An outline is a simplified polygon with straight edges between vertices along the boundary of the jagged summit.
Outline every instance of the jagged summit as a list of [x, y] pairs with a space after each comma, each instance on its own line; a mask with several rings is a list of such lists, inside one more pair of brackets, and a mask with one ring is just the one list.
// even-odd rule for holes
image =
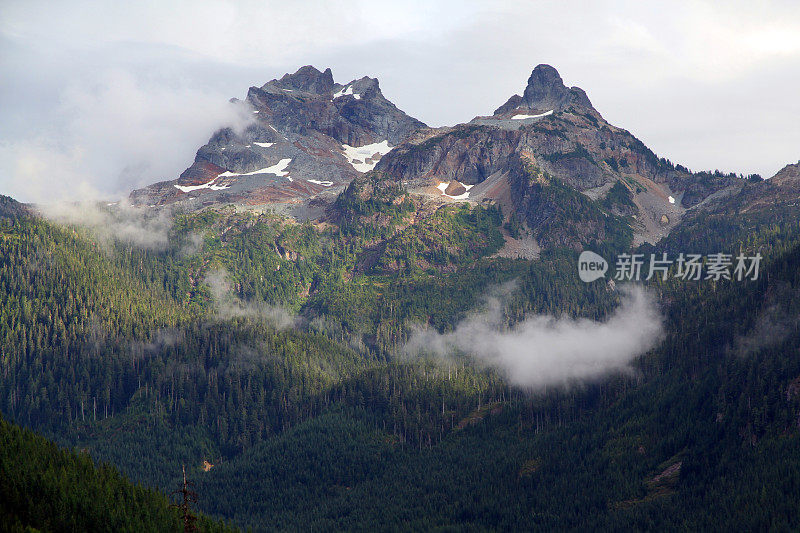
[[272, 80], [259, 87], [250, 87], [244, 102], [234, 99], [232, 104], [244, 106], [244, 111], [252, 116], [252, 122], [242, 133], [226, 128], [216, 132], [208, 142], [197, 151], [195, 161], [175, 180], [158, 183], [132, 193], [133, 202], [151, 205], [188, 201], [196, 205], [231, 202], [255, 205], [270, 203], [295, 203], [347, 184], [356, 176], [373, 168], [382, 156], [425, 125], [401, 111], [382, 95], [377, 78], [363, 77], [342, 85], [335, 82], [330, 67], [322, 71], [308, 64], [291, 74]]
[[334, 87], [334, 81], [331, 69], [327, 68], [322, 72], [310, 65], [306, 65], [297, 70], [294, 74], [287, 73], [279, 80], [273, 80], [264, 85], [262, 89], [273, 86], [285, 89], [309, 92], [320, 94], [324, 94], [332, 91]]
[[535, 114], [552, 111], [559, 112], [572, 105], [593, 109], [589, 99], [583, 90], [577, 87], [567, 88], [555, 67], [545, 64], [539, 64], [533, 70], [528, 80], [523, 95], [514, 95], [502, 106], [495, 110], [494, 115], [502, 115], [518, 109], [530, 111]]
[[[514, 213], [528, 224], [539, 244], [578, 247], [617, 230], [607, 224], [607, 214], [623, 218], [619, 226], [631, 229], [634, 243], [657, 242], [679, 223], [683, 214], [715, 193], [726, 194], [740, 184], [731, 176], [695, 175], [665, 159], [661, 159], [628, 131], [610, 124], [593, 107], [585, 92], [578, 87], [567, 87], [556, 69], [541, 63], [533, 69], [522, 95], [514, 95], [491, 116], [478, 116], [468, 123], [434, 130], [418, 135], [383, 157], [376, 168], [384, 174], [445, 201], [499, 202], [505, 213]], [[569, 212], [587, 198], [599, 208], [606, 211], [591, 221], [575, 219]], [[542, 187], [549, 184], [570, 187], [575, 204], [562, 205], [563, 198], [545, 198]], [[464, 184], [465, 192], [456, 195], [446, 192], [454, 182]], [[559, 212], [565, 213], [561, 223], [553, 227], [552, 222]]]
[[279, 90], [291, 92], [307, 93], [337, 99], [350, 96], [352, 100], [359, 100], [363, 98], [379, 98], [385, 100], [380, 88], [378, 79], [365, 76], [345, 84], [335, 83], [330, 67], [321, 72], [310, 64], [302, 67], [292, 74], [287, 73], [279, 79], [273, 79], [258, 89], [265, 91]]
[[398, 145], [413, 131], [425, 124], [406, 115], [382, 94], [378, 80], [367, 76], [342, 84], [335, 82], [330, 68], [321, 71], [307, 64], [296, 72], [268, 82], [260, 87], [250, 87], [245, 101], [253, 108], [259, 122], [269, 119], [270, 125], [282, 132], [305, 133], [311, 128], [318, 129], [341, 143], [356, 146], [387, 140], [390, 146]]

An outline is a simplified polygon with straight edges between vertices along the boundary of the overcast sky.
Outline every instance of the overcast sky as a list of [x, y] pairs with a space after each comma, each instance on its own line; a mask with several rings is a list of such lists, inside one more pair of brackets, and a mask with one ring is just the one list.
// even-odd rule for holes
[[28, 201], [95, 196], [114, 197], [151, 182], [174, 178], [193, 161], [194, 153], [217, 127], [236, 121], [225, 102], [231, 97], [244, 97], [249, 86], [261, 84], [305, 64], [332, 68], [336, 80], [343, 83], [364, 75], [379, 77], [384, 94], [406, 112], [434, 126], [458, 123], [492, 111], [514, 93], [521, 93], [532, 68], [541, 62], [556, 66], [567, 84], [581, 86], [607, 120], [632, 132], [658, 154], [695, 170], [717, 169], [770, 176], [787, 163], [800, 160], [800, 3], [796, 2], [626, 2], [565, 2], [375, 1], [314, 2], [228, 1], [53, 2], [2, 0], [0, 7], [0, 192]]

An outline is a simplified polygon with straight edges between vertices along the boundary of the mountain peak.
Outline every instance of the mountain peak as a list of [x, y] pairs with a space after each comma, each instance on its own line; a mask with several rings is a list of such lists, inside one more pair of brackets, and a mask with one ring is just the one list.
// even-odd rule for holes
[[781, 186], [796, 186], [800, 184], [800, 161], [795, 164], [788, 164], [783, 168], [773, 177], [769, 180], [770, 183]]
[[320, 71], [311, 65], [306, 65], [297, 70], [294, 74], [286, 74], [279, 80], [274, 80], [269, 84], [285, 89], [297, 90], [321, 94], [329, 92], [334, 88], [334, 82], [332, 72], [330, 68]]
[[527, 85], [523, 94], [523, 99], [528, 106], [535, 109], [540, 109], [543, 111], [559, 107], [568, 97], [568, 90], [558, 72], [554, 67], [545, 64], [541, 64], [535, 67], [527, 81]]
[[502, 114], [517, 108], [522, 108], [537, 112], [560, 111], [573, 104], [584, 107], [593, 108], [584, 90], [577, 87], [570, 88], [566, 86], [557, 70], [552, 66], [545, 64], [539, 64], [533, 70], [528, 80], [523, 96], [514, 95], [502, 106], [495, 111], [495, 115]]
[[323, 71], [308, 65], [258, 87], [249, 87], [246, 102], [253, 119], [242, 132], [226, 127], [218, 131], [196, 153], [195, 160], [176, 180], [160, 182], [132, 193], [133, 202], [140, 204], [153, 205], [187, 200], [195, 205], [232, 202], [253, 205], [276, 203], [295, 203], [323, 193], [329, 188], [344, 186], [360, 174], [373, 169], [383, 154], [426, 125], [405, 114], [381, 94], [378, 80], [366, 76], [343, 84], [335, 83], [330, 68]]

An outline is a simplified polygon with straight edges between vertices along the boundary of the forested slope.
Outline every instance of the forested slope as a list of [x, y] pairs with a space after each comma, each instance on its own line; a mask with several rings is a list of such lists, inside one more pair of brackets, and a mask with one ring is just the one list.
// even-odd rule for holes
[[[549, 247], [534, 261], [493, 258], [502, 238], [502, 215], [495, 206], [446, 205], [432, 210], [406, 191], [374, 174], [355, 182], [338, 198], [330, 224], [299, 224], [278, 216], [223, 208], [176, 214], [165, 249], [141, 249], [125, 243], [100, 243], [82, 229], [55, 224], [15, 208], [0, 223], [0, 351], [2, 358], [0, 406], [5, 417], [120, 467], [131, 479], [164, 489], [175, 488], [182, 463], [197, 482], [202, 510], [259, 529], [428, 529], [451, 526], [476, 529], [664, 528], [725, 529], [733, 527], [795, 529], [800, 493], [797, 416], [800, 411], [799, 302], [800, 228], [791, 201], [758, 204], [766, 189], [756, 182], [712, 209], [692, 211], [669, 237], [639, 253], [761, 253], [764, 260], [758, 281], [648, 281], [666, 318], [662, 342], [635, 362], [633, 372], [565, 387], [525, 390], [511, 386], [503, 373], [459, 353], [448, 359], [410, 357], [401, 350], [421, 324], [441, 333], [451, 331], [499, 285], [513, 287], [502, 302], [503, 322], [510, 327], [534, 313], [604, 320], [617, 308], [621, 294], [602, 281], [586, 284], [577, 279], [575, 249]], [[610, 259], [626, 248], [629, 234], [621, 230], [621, 238], [594, 244], [595, 251]], [[593, 217], [615, 206], [588, 204]]]
[[[88, 454], [63, 451], [54, 444], [5, 420], [0, 418], [0, 529], [7, 531], [184, 531], [180, 513], [170, 506], [168, 499], [161, 493], [132, 484], [114, 468], [105, 464], [96, 466]], [[201, 531], [234, 531], [223, 524], [201, 517], [197, 525]]]

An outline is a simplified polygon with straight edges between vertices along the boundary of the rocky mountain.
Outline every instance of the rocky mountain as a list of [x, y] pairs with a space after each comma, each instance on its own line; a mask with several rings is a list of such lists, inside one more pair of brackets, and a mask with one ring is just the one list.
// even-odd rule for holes
[[543, 245], [578, 247], [611, 237], [636, 244], [659, 241], [677, 226], [687, 210], [696, 209], [740, 189], [744, 180], [720, 173], [695, 173], [656, 155], [631, 133], [606, 121], [581, 88], [566, 86], [555, 67], [540, 64], [533, 70], [521, 95], [513, 95], [491, 115], [475, 117], [470, 123], [431, 129], [401, 111], [381, 94], [377, 79], [365, 77], [343, 85], [334, 82], [330, 68], [322, 72], [309, 65], [259, 87], [251, 87], [244, 101], [233, 100], [252, 116], [252, 122], [241, 133], [228, 128], [219, 131], [197, 153], [194, 163], [176, 180], [161, 182], [131, 194], [135, 204], [160, 205], [179, 202], [195, 208], [215, 204], [291, 206], [289, 213], [299, 218], [329, 218], [334, 196], [353, 179], [373, 170], [425, 201], [500, 204], [507, 223], [515, 219], [523, 225], [530, 250]]
[[[455, 181], [471, 188], [459, 200], [501, 202], [507, 215], [517, 213], [540, 238], [549, 239], [540, 229], [547, 220], [547, 213], [559, 210], [558, 206], [550, 204], [538, 190], [556, 184], [566, 186], [569, 192], [578, 191], [594, 203], [602, 203], [613, 189], [615, 197], [607, 202], [620, 204], [610, 211], [633, 218], [634, 242], [657, 241], [674, 228], [686, 210], [695, 207], [713, 194], [736, 186], [741, 181], [731, 175], [701, 173], [695, 174], [656, 155], [628, 131], [608, 123], [594, 107], [583, 89], [565, 86], [557, 70], [548, 65], [539, 65], [532, 71], [522, 96], [514, 94], [490, 116], [479, 116], [468, 123], [446, 128], [422, 130], [382, 159], [376, 169], [412, 186], [447, 199], [452, 197], [446, 190]], [[584, 224], [567, 239], [555, 239], [554, 244], [576, 245], [590, 241], [600, 230], [596, 224]]]
[[193, 163], [175, 180], [158, 183], [132, 193], [134, 203], [142, 205], [161, 205], [180, 201], [197, 205], [232, 202], [250, 205], [293, 202], [314, 196], [347, 183], [361, 173], [371, 170], [384, 153], [402, 142], [412, 133], [426, 125], [404, 113], [383, 96], [377, 79], [366, 77], [343, 84], [335, 83], [330, 68], [322, 72], [311, 66], [304, 66], [296, 72], [268, 82], [260, 87], [251, 87], [244, 101], [231, 100], [253, 119], [240, 133], [228, 127], [215, 133], [206, 145], [199, 149]]
[[770, 181], [771, 184], [781, 187], [797, 187], [800, 183], [800, 162], [787, 165], [776, 174]]
[[[523, 91], [491, 114], [467, 123], [433, 130], [399, 112], [367, 77], [345, 85], [310, 67], [253, 89], [238, 105], [254, 119], [243, 131], [222, 130], [199, 153], [183, 177], [132, 194], [145, 205], [180, 203], [190, 210], [142, 209], [144, 226], [132, 217], [100, 233], [91, 219], [116, 222], [121, 205], [102, 206], [111, 217], [87, 217], [85, 228], [38, 217], [37, 210], [0, 196], [0, 417], [47, 435], [72, 453], [64, 453], [0, 420], [0, 531], [179, 528], [165, 497], [129, 485], [108, 467], [94, 463], [116, 464], [132, 480], [163, 492], [195, 482], [198, 510], [256, 532], [274, 530], [800, 530], [800, 163], [783, 168], [773, 179], [693, 172], [659, 158], [627, 131], [608, 124], [581, 89], [567, 87], [552, 67], [539, 66]], [[711, 253], [761, 257], [754, 275], [641, 280], [646, 306], [630, 308], [611, 275], [585, 284], [577, 270], [580, 246], [592, 243], [611, 264], [631, 243], [660, 240], [636, 253], [703, 253], [710, 274]], [[294, 224], [282, 214], [216, 205], [290, 205], [315, 224]], [[139, 247], [127, 235], [164, 231], [162, 248]], [[171, 224], [149, 225], [149, 216]]]
[[526, 109], [534, 114], [552, 111], [559, 112], [573, 104], [587, 108], [592, 108], [591, 104], [585, 92], [578, 87], [566, 88], [557, 70], [551, 66], [542, 64], [536, 67], [529, 78], [523, 96], [514, 95], [502, 106], [495, 110], [494, 115], [502, 115], [506, 114], [517, 115], [520, 109]]

